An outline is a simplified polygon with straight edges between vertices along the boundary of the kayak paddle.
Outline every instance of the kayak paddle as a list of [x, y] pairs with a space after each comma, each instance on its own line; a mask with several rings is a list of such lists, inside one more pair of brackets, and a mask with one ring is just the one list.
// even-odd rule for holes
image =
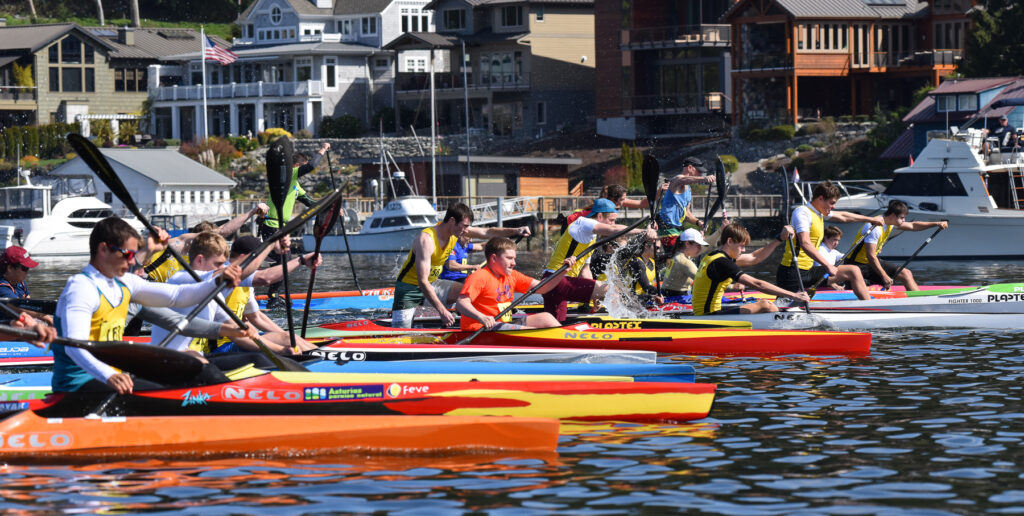
[[[568, 264], [563, 264], [550, 275], [540, 281], [520, 297], [514, 300], [504, 309], [494, 316], [495, 321], [499, 320], [526, 299], [542, 287], [557, 277], [568, 268]], [[577, 257], [578, 260], [609, 242], [634, 229], [648, 221], [648, 217], [644, 217], [631, 225], [611, 235], [597, 241], [586, 248]], [[471, 335], [457, 342], [456, 345], [466, 345], [486, 330], [486, 327], [481, 327]]]
[[[784, 181], [783, 194], [783, 203], [784, 209], [782, 215], [783, 226], [788, 225], [790, 213], [790, 189], [791, 187], [790, 178], [784, 165], [781, 168]], [[795, 243], [795, 235], [789, 237], [788, 242], [791, 253], [791, 265], [795, 272], [798, 282], [800, 293], [805, 291], [798, 259], [798, 249]], [[809, 303], [805, 303], [804, 307], [807, 314], [811, 314]]]
[[0, 298], [0, 303], [5, 303], [16, 307], [20, 309], [28, 310], [44, 314], [53, 315], [56, 309], [57, 300], [22, 298]]
[[[339, 212], [341, 208], [341, 199], [339, 195], [339, 199], [326, 210], [317, 215], [313, 225], [313, 233], [315, 240], [315, 247], [311, 261], [315, 264], [319, 256], [321, 245], [324, 237], [330, 230], [338, 220]], [[303, 313], [301, 329], [301, 337], [305, 338], [314, 284], [317, 271], [317, 267], [311, 267], [306, 296], [306, 303]]]
[[[284, 202], [292, 186], [293, 166], [293, 148], [291, 140], [286, 136], [282, 136], [271, 143], [266, 154], [266, 166], [269, 194], [276, 208], [278, 225], [279, 229], [284, 227]], [[294, 330], [294, 323], [287, 266], [289, 259], [289, 250], [285, 248], [282, 254], [282, 268], [285, 304], [288, 326], [288, 331], [291, 349], [296, 349], [296, 344]]]
[[[652, 154], [647, 154], [644, 158], [642, 165], [642, 181], [646, 196], [649, 202], [650, 220], [655, 221], [656, 202], [655, 201], [659, 190], [660, 174], [660, 166], [658, 160]], [[655, 255], [655, 275], [657, 294], [661, 296], [661, 283], [659, 271], [659, 261]]]
[[[109, 162], [94, 144], [81, 135], [69, 133], [67, 139], [89, 167], [105, 184], [111, 191], [135, 216], [147, 229], [151, 235], [157, 235], [158, 231], [142, 213]], [[185, 327], [192, 318], [213, 299], [239, 328], [245, 329], [246, 325], [227, 305], [223, 298], [216, 295], [221, 289], [217, 289], [210, 294], [206, 300], [198, 305], [190, 316], [168, 334], [167, 338], [159, 345], [164, 346]], [[282, 370], [295, 371], [295, 367], [280, 360], [260, 339], [253, 339], [262, 352]], [[172, 246], [168, 245], [165, 252], [170, 253], [196, 282], [200, 282], [200, 277]], [[268, 245], [283, 237], [286, 233], [278, 231], [244, 262], [243, 268]], [[302, 219], [303, 222], [316, 213]], [[314, 210], [315, 206], [306, 213]], [[293, 230], [298, 228], [297, 224]]]
[[[344, 220], [342, 220], [341, 227], [342, 236], [346, 247], [346, 253], [350, 266], [351, 271], [353, 276], [353, 280], [357, 290], [362, 290], [359, 284], [358, 278], [354, 264], [345, 226]], [[329, 149], [326, 153], [328, 168], [332, 185], [332, 189], [337, 188], [332, 170]], [[347, 178], [342, 189], [343, 192], [346, 191], [349, 183]], [[339, 204], [339, 212], [341, 208]]]
[[938, 226], [936, 230], [923, 242], [920, 246], [904, 263], [899, 266], [891, 277], [894, 282], [896, 278], [917, 255], [930, 243], [935, 236], [944, 229], [942, 226]]

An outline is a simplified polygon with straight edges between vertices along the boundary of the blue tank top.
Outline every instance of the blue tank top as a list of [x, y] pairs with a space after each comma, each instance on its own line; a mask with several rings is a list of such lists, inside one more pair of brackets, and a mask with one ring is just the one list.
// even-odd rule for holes
[[[468, 254], [473, 249], [473, 245], [470, 241], [465, 248], [457, 241], [448, 260], [454, 260], [463, 265], [468, 265]], [[468, 273], [459, 271], [452, 271], [448, 269], [446, 260], [443, 271], [438, 278], [455, 281], [462, 281], [466, 279]]]
[[666, 190], [662, 201], [659, 214], [663, 223], [672, 227], [681, 228], [687, 209], [691, 202], [692, 196], [691, 188], [687, 185], [683, 193], [679, 194]]

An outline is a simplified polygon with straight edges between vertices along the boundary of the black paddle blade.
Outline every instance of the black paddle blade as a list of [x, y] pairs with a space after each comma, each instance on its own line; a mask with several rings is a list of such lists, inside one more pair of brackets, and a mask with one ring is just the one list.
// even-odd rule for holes
[[789, 176], [784, 165], [780, 167], [782, 174], [782, 213], [781, 215], [784, 225], [789, 224], [790, 210], [790, 187]]
[[103, 362], [113, 367], [130, 373], [138, 377], [147, 379], [158, 383], [177, 384], [200, 373], [204, 365], [198, 358], [175, 350], [149, 345], [124, 342], [95, 342], [89, 341], [87, 346], [81, 346]]
[[317, 215], [313, 227], [313, 232], [314, 236], [317, 240], [321, 239], [328, 234], [338, 220], [341, 208], [341, 199], [339, 196], [338, 200], [325, 210]]
[[86, 138], [78, 134], [68, 133], [67, 140], [87, 165], [111, 191], [137, 218], [142, 219], [141, 215], [134, 201], [129, 194], [126, 187], [117, 175], [110, 163], [95, 145]]
[[658, 161], [653, 155], [647, 154], [644, 158], [642, 165], [642, 178], [644, 189], [650, 205], [653, 208], [658, 190], [658, 186], [660, 179], [660, 166]]
[[291, 181], [291, 175], [293, 164], [293, 149], [292, 142], [284, 135], [271, 143], [266, 155], [266, 164], [269, 193], [273, 204], [277, 207], [279, 218], [283, 217], [287, 218], [291, 214], [285, 214], [281, 212], [286, 194]]

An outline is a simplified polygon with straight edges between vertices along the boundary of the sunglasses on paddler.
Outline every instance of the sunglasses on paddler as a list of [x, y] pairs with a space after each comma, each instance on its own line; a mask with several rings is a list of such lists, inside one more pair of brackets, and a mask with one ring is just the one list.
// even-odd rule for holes
[[112, 251], [121, 253], [123, 258], [131, 262], [135, 258], [137, 251], [133, 250], [126, 250], [119, 247], [111, 244], [107, 244], [108, 249]]

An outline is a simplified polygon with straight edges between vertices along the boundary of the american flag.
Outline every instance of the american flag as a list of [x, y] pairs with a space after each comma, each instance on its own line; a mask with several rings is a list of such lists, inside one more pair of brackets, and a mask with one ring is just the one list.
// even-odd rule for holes
[[217, 46], [211, 38], [207, 37], [205, 39], [206, 43], [204, 46], [204, 55], [206, 60], [213, 60], [225, 65], [229, 64], [235, 61], [238, 56], [232, 52], [226, 49]]

